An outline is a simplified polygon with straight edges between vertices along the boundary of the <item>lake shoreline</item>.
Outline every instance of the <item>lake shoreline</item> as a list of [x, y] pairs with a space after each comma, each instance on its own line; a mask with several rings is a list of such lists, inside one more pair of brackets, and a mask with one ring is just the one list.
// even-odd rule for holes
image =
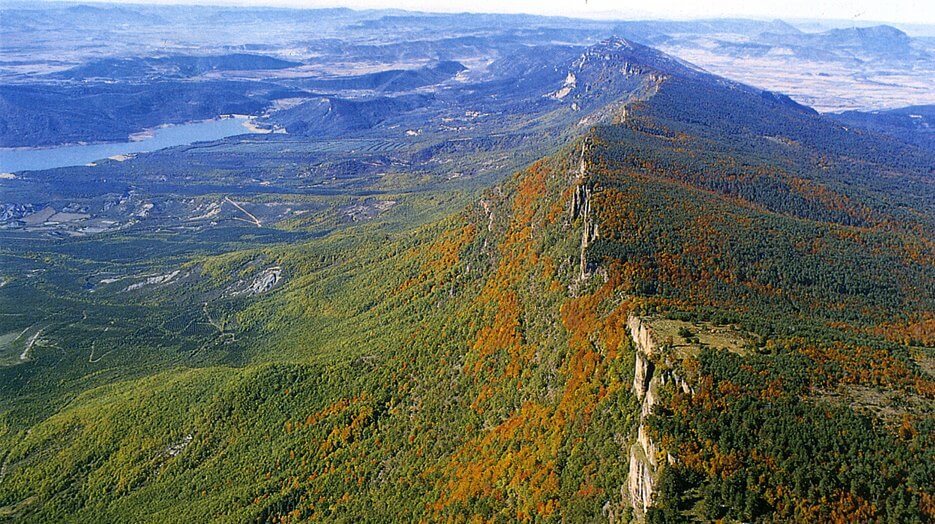
[[260, 127], [254, 122], [258, 117], [252, 115], [238, 114], [224, 114], [214, 118], [187, 121], [176, 123], [170, 123], [144, 129], [130, 134], [124, 140], [79, 141], [37, 146], [0, 147], [0, 154], [7, 152], [52, 150], [65, 147], [96, 146], [122, 144], [140, 142], [153, 137], [157, 131], [175, 127], [186, 126], [194, 124], [201, 124], [233, 119], [245, 119], [244, 126], [250, 134], [258, 134], [275, 132], [275, 130]]
[[93, 165], [97, 162], [109, 159], [125, 160], [137, 154], [152, 152], [168, 148], [218, 140], [233, 136], [276, 132], [276, 130], [266, 129], [257, 126], [252, 117], [247, 115], [222, 115], [216, 118], [180, 124], [170, 124], [148, 129], [145, 134], [135, 133], [128, 141], [26, 148], [0, 148], [0, 172], [11, 173], [26, 171], [36, 171], [66, 167]]

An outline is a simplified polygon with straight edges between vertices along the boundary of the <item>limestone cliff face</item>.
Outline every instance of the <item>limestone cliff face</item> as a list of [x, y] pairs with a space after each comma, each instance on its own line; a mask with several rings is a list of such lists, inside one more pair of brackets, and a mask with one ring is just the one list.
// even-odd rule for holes
[[647, 509], [651, 506], [657, 466], [656, 447], [649, 436], [644, 420], [652, 411], [657, 397], [656, 392], [658, 377], [655, 364], [651, 358], [656, 350], [656, 344], [650, 329], [639, 317], [629, 316], [627, 324], [636, 349], [633, 388], [635, 394], [641, 402], [640, 421], [637, 432], [637, 438], [630, 448], [629, 468], [627, 486], [629, 501], [638, 520], [642, 520]]
[[631, 315], [627, 320], [627, 324], [634, 342], [637, 348], [638, 352], [642, 353], [648, 357], [652, 357], [656, 351], [658, 345], [648, 324], [642, 319], [636, 316]]
[[[637, 520], [642, 521], [648, 508], [653, 504], [654, 489], [660, 466], [659, 459], [662, 453], [650, 436], [646, 420], [651, 414], [659, 396], [660, 388], [673, 381], [687, 393], [691, 389], [673, 370], [662, 345], [658, 340], [648, 322], [637, 316], [631, 315], [627, 320], [627, 325], [636, 349], [634, 375], [632, 387], [637, 399], [641, 402], [640, 417], [636, 439], [629, 448], [629, 466], [627, 482], [621, 489], [624, 498], [633, 509]], [[588, 263], [587, 250], [599, 236], [598, 225], [592, 214], [592, 195], [594, 190], [588, 175], [589, 142], [582, 143], [580, 160], [569, 212], [569, 220], [581, 227], [579, 271], [578, 283], [586, 281], [596, 269]], [[675, 460], [671, 455], [664, 455], [670, 463]]]
[[633, 389], [638, 399], [642, 401], [644, 396], [649, 389], [649, 385], [654, 369], [654, 365], [645, 354], [637, 351], [635, 359], [635, 366], [633, 384]]
[[637, 520], [643, 520], [647, 508], [651, 505], [653, 489], [653, 481], [654, 469], [641, 455], [638, 448], [639, 444], [634, 444], [630, 454], [628, 481], [628, 492], [632, 506]]
[[587, 171], [587, 162], [589, 145], [586, 141], [582, 146], [580, 163], [575, 190], [572, 201], [571, 216], [572, 221], [581, 217], [583, 222], [579, 267], [581, 280], [590, 276], [591, 268], [587, 260], [587, 249], [599, 235], [598, 223], [593, 220], [591, 211], [592, 189], [588, 182]]
[[[636, 440], [630, 447], [629, 467], [626, 493], [637, 520], [642, 522], [648, 508], [652, 506], [655, 483], [659, 473], [661, 451], [651, 437], [645, 419], [652, 413], [659, 396], [660, 388], [671, 383], [686, 393], [693, 393], [691, 386], [673, 370], [663, 347], [658, 344], [651, 327], [643, 319], [631, 315], [626, 322], [636, 350], [633, 389], [634, 393], [641, 402], [640, 417]], [[671, 454], [666, 454], [666, 461], [674, 464], [675, 458]]]

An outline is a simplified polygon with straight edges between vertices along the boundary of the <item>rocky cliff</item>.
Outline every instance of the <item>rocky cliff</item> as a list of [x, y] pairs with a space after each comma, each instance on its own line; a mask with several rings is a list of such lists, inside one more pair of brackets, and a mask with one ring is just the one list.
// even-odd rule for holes
[[629, 316], [627, 323], [636, 350], [633, 386], [633, 391], [641, 402], [640, 421], [637, 432], [637, 441], [631, 445], [627, 488], [630, 503], [637, 518], [641, 520], [652, 503], [653, 488], [657, 472], [656, 448], [648, 433], [644, 419], [651, 413], [656, 400], [656, 390], [659, 380], [655, 363], [651, 360], [657, 346], [649, 327], [643, 320], [635, 316]]
[[658, 447], [653, 440], [646, 423], [647, 417], [652, 413], [662, 387], [670, 384], [686, 393], [693, 393], [693, 388], [673, 368], [674, 355], [670, 355], [667, 347], [657, 342], [657, 337], [649, 323], [639, 317], [631, 315], [626, 322], [636, 351], [634, 368], [633, 391], [641, 403], [640, 418], [636, 440], [630, 447], [629, 467], [627, 485], [627, 495], [637, 520], [643, 520], [647, 510], [653, 503], [654, 486], [662, 465], [660, 459], [664, 453], [666, 463], [674, 463], [676, 458]]
[[589, 146], [587, 140], [582, 145], [579, 169], [577, 174], [575, 190], [573, 195], [571, 211], [571, 219], [575, 220], [580, 216], [582, 220], [582, 232], [579, 267], [580, 279], [583, 280], [589, 276], [592, 269], [589, 265], [587, 258], [587, 250], [591, 243], [598, 238], [599, 234], [597, 222], [593, 220], [591, 211], [592, 189], [588, 175], [587, 159], [589, 152]]

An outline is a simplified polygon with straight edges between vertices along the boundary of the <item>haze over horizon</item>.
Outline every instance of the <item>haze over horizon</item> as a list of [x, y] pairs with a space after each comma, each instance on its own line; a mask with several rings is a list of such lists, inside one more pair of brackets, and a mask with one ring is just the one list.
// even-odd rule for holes
[[702, 4], [688, 0], [667, 0], [650, 5], [628, 5], [612, 0], [583, 0], [572, 2], [553, 0], [519, 0], [507, 3], [490, 0], [463, 0], [447, 1], [441, 4], [428, 0], [214, 0], [207, 2], [196, 0], [100, 0], [89, 3], [187, 5], [208, 5], [249, 7], [316, 8], [345, 7], [355, 9], [397, 9], [426, 12], [517, 13], [554, 16], [565, 16], [604, 19], [677, 19], [734, 18], [847, 21], [860, 25], [874, 22], [916, 25], [935, 25], [935, 3], [916, 0], [896, 0], [884, 3], [867, 0], [825, 0], [821, 1], [795, 0], [779, 4], [738, 0], [717, 0]]

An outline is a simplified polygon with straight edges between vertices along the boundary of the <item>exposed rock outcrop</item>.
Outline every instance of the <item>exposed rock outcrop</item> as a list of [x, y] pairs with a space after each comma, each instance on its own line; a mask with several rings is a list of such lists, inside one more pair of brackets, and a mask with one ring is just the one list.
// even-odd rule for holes
[[642, 401], [645, 394], [649, 387], [649, 383], [655, 367], [648, 357], [637, 351], [635, 359], [635, 365], [633, 385], [633, 389], [638, 399]]
[[633, 389], [634, 393], [641, 402], [640, 417], [636, 442], [631, 445], [627, 486], [629, 502], [638, 520], [642, 520], [647, 509], [651, 506], [657, 466], [656, 447], [649, 435], [644, 419], [651, 414], [657, 397], [655, 391], [659, 379], [656, 370], [656, 365], [651, 358], [656, 349], [656, 345], [649, 327], [639, 317], [629, 316], [627, 323], [636, 350]]
[[627, 324], [634, 342], [638, 351], [651, 358], [656, 351], [658, 345], [649, 326], [644, 320], [639, 317], [631, 315], [627, 320]]
[[258, 275], [248, 290], [250, 294], [256, 295], [261, 294], [270, 290], [279, 282], [282, 274], [282, 269], [278, 265], [267, 269]]
[[[649, 324], [641, 318], [631, 315], [626, 322], [636, 350], [633, 389], [634, 393], [641, 403], [640, 416], [636, 439], [629, 449], [630, 454], [626, 496], [638, 521], [645, 519], [646, 512], [653, 504], [654, 487], [662, 465], [660, 459], [664, 453], [653, 440], [646, 422], [647, 417], [651, 415], [659, 397], [661, 388], [670, 384], [686, 393], [693, 393], [692, 387], [672, 369], [671, 356], [666, 354], [666, 348], [657, 342], [657, 338]], [[670, 454], [665, 453], [665, 463], [674, 463], [676, 458]]]
[[587, 169], [587, 161], [589, 145], [586, 141], [582, 146], [581, 156], [575, 191], [572, 198], [571, 219], [574, 220], [580, 217], [582, 221], [582, 237], [580, 251], [579, 271], [581, 280], [587, 279], [593, 269], [587, 259], [587, 250], [591, 243], [599, 237], [599, 230], [597, 222], [592, 219], [591, 208], [592, 187], [588, 184]]
[[634, 509], [637, 520], [641, 520], [644, 518], [646, 509], [651, 506], [654, 483], [653, 477], [655, 468], [649, 464], [641, 452], [639, 444], [635, 444], [631, 447], [630, 456], [628, 478], [628, 491], [630, 499], [630, 503]]

